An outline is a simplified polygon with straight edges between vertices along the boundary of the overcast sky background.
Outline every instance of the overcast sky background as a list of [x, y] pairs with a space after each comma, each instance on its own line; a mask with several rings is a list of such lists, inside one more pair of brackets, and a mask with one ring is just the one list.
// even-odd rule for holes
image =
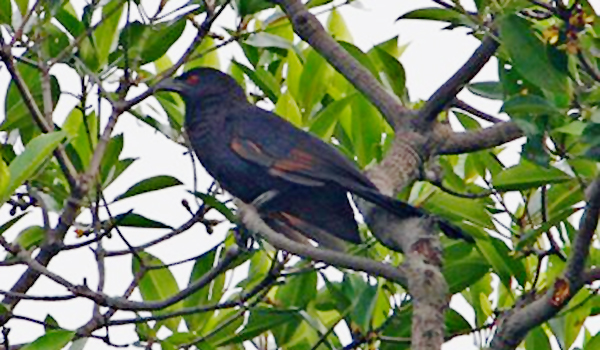
[[[358, 5], [342, 6], [340, 10], [349, 27], [355, 43], [361, 49], [366, 50], [377, 44], [399, 34], [401, 44], [409, 43], [408, 47], [400, 59], [406, 71], [408, 89], [412, 99], [426, 99], [461, 66], [478, 46], [479, 41], [467, 35], [467, 31], [462, 29], [450, 31], [441, 30], [443, 24], [427, 21], [405, 20], [396, 23], [396, 18], [410, 10], [433, 5], [431, 1], [419, 0], [404, 1], [392, 0], [363, 0]], [[113, 215], [133, 209], [139, 213], [176, 227], [189, 219], [190, 215], [180, 203], [183, 198], [194, 201], [186, 191], [192, 189], [193, 179], [192, 166], [184, 148], [176, 145], [130, 115], [124, 115], [120, 120], [113, 135], [125, 133], [125, 145], [121, 158], [131, 157], [140, 158], [104, 194], [110, 200], [138, 181], [156, 175], [172, 175], [184, 182], [182, 186], [121, 201], [111, 208]], [[195, 256], [211, 248], [222, 240], [226, 228], [224, 224], [210, 237], [201, 225], [197, 225], [182, 235], [147, 250], [167, 263]], [[63, 328], [74, 329], [90, 319], [93, 304], [85, 299], [56, 303], [22, 301], [14, 312], [41, 320], [50, 313]], [[97, 282], [96, 269], [93, 254], [88, 248], [62, 253], [51, 262], [50, 269], [78, 285], [86, 278], [89, 286], [94, 288]], [[131, 256], [107, 258], [107, 294], [121, 295], [131, 280]], [[29, 341], [44, 333], [42, 327], [19, 321], [11, 321], [10, 343]], [[78, 79], [75, 73], [63, 67], [57, 67], [51, 72], [58, 77], [62, 90], [77, 93]], [[460, 97], [477, 108], [494, 115], [498, 115], [499, 103], [479, 98], [467, 92], [461, 92]], [[123, 229], [132, 244], [137, 245], [160, 236], [163, 230]], [[29, 292], [33, 295], [65, 294], [64, 288], [42, 277]], [[135, 340], [134, 326], [111, 327], [110, 340], [117, 344], [130, 343]], [[0, 289], [8, 291], [25, 269], [20, 266], [1, 269]], [[41, 214], [35, 211], [4, 235], [11, 240], [26, 226], [42, 223]], [[77, 101], [73, 97], [63, 94], [54, 113], [60, 120], [68, 114]], [[497, 62], [493, 58], [476, 77], [475, 81], [497, 80]], [[476, 349], [471, 336], [463, 336], [448, 342], [443, 349]], [[470, 321], [474, 319], [473, 311], [459, 295], [453, 298], [451, 306]], [[193, 38], [193, 32], [188, 25], [178, 47], [168, 52], [174, 62]], [[184, 264], [172, 269], [181, 288], [186, 287], [192, 264]], [[229, 48], [219, 51], [223, 70], [227, 69], [231, 55], [243, 59], [233, 43]], [[226, 11], [213, 28], [218, 32], [218, 26], [235, 27], [235, 17], [232, 11]], [[509, 164], [517, 162], [518, 143], [501, 154], [502, 161]], [[0, 69], [0, 101], [4, 101], [9, 79], [6, 69]], [[199, 190], [205, 190], [212, 182], [201, 167], [197, 167], [200, 180]], [[124, 244], [114, 235], [105, 245], [107, 250], [124, 249]], [[85, 349], [109, 349], [100, 341], [91, 339]], [[147, 12], [152, 14], [158, 1], [145, 1]], [[0, 222], [6, 222], [9, 216], [5, 205], [0, 211]], [[78, 242], [71, 230], [66, 242]], [[168, 7], [176, 7], [182, 1], [169, 1]], [[591, 324], [591, 331], [596, 332], [599, 325]], [[116, 317], [127, 317], [132, 314], [118, 313]], [[89, 223], [89, 218], [82, 216], [80, 221]], [[0, 108], [0, 122], [3, 117], [4, 108]], [[104, 115], [108, 110], [107, 105], [103, 105]], [[81, 9], [86, 3], [81, 1]]]

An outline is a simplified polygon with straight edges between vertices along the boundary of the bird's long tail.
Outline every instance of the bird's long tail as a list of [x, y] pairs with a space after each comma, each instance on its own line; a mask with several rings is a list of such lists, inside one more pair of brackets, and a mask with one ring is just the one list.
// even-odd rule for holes
[[458, 227], [444, 220], [434, 216], [421, 209], [415, 207], [402, 201], [392, 198], [381, 193], [374, 189], [366, 188], [362, 188], [358, 189], [353, 189], [352, 192], [364, 199], [383, 208], [389, 212], [400, 218], [425, 217], [434, 217], [441, 231], [447, 236], [454, 239], [462, 239], [470, 242], [474, 242], [473, 238], [469, 235], [465, 233]]

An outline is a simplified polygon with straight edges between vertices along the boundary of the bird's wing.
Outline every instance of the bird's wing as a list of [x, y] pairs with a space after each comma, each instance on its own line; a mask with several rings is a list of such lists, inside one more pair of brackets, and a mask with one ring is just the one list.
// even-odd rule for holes
[[272, 113], [250, 105], [247, 110], [235, 112], [237, 117], [232, 118], [233, 136], [230, 143], [231, 149], [239, 156], [247, 161], [266, 167], [272, 176], [279, 177], [291, 182], [308, 186], [320, 186], [327, 182], [333, 182], [348, 188], [348, 184], [369, 188], [374, 188], [373, 184], [359, 171], [353, 163], [346, 158], [332, 146], [327, 144], [320, 139], [296, 127]]

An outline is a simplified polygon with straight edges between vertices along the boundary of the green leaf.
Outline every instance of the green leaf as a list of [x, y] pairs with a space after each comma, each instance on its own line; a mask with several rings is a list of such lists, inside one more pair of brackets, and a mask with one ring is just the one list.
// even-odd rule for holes
[[361, 50], [356, 46], [348, 42], [338, 41], [339, 44], [349, 53], [356, 59], [366, 68], [367, 68], [376, 79], [379, 80], [379, 76], [378, 72], [370, 58], [370, 57]]
[[490, 81], [486, 82], [479, 82], [471, 83], [467, 85], [467, 89], [472, 93], [478, 96], [490, 99], [497, 100], [502, 100], [504, 97], [503, 86], [501, 82], [495, 81]]
[[402, 98], [406, 94], [406, 89], [405, 85], [406, 81], [406, 76], [404, 68], [400, 62], [392, 55], [382, 49], [376, 47], [368, 53], [375, 63], [379, 61], [378, 68], [384, 75], [386, 83], [390, 86], [392, 90], [397, 96]]
[[378, 149], [380, 146], [384, 125], [384, 121], [379, 112], [362, 94], [357, 94], [351, 103], [352, 113], [352, 134], [353, 146], [356, 153], [357, 160], [360, 167], [364, 167], [376, 158]]
[[287, 120], [293, 124], [297, 127], [301, 128], [303, 126], [301, 113], [294, 99], [289, 91], [287, 91], [281, 95], [276, 104], [273, 112], [278, 115]]
[[339, 118], [349, 118], [351, 110], [348, 107], [355, 95], [353, 94], [340, 100], [335, 101], [329, 104], [323, 109], [321, 109], [313, 119], [309, 129], [310, 132], [315, 134], [326, 141], [330, 141], [338, 122]]
[[562, 113], [557, 108], [546, 99], [535, 95], [528, 95], [524, 96], [518, 96], [510, 99], [505, 102], [500, 110], [514, 117], [524, 115], [559, 115]]
[[526, 79], [540, 88], [556, 93], [565, 93], [568, 88], [568, 79], [566, 74], [556, 69], [547, 53], [546, 46], [534, 33], [527, 20], [514, 14], [502, 16], [498, 21], [501, 42], [508, 52], [510, 56], [515, 69], [521, 73]]
[[251, 310], [248, 320], [243, 329], [232, 337], [219, 342], [219, 346], [225, 346], [231, 344], [240, 344], [245, 341], [252, 339], [274, 328], [279, 327], [299, 318], [297, 312], [293, 311], [279, 310], [262, 307], [256, 307]]
[[275, 6], [274, 2], [266, 0], [235, 0], [237, 10], [241, 18], [242, 17], [254, 14], [263, 10], [271, 8]]
[[[161, 58], [182, 34], [186, 24], [186, 17], [180, 17], [173, 20], [152, 25], [144, 24], [138, 21], [130, 22], [121, 32], [119, 39], [119, 45], [124, 48], [128, 48], [128, 56], [130, 63], [135, 62], [134, 66], [138, 67], [148, 63], [153, 62]], [[124, 58], [122, 50], [112, 52], [108, 61], [118, 61], [119, 66], [124, 66]]]
[[303, 71], [303, 66], [295, 52], [292, 50], [288, 50], [287, 59], [287, 75], [286, 79], [287, 89], [292, 95], [296, 101], [301, 101], [301, 97], [299, 92], [301, 76]]
[[[0, 127], [0, 131], [9, 131], [15, 129], [19, 129], [24, 143], [28, 143], [34, 136], [39, 134], [39, 130], [33, 122], [33, 118], [21, 94], [14, 81], [11, 80], [5, 100], [5, 118]], [[42, 76], [39, 70], [23, 63], [17, 63], [16, 67], [30, 92], [36, 104], [40, 110], [43, 110], [43, 101]], [[55, 76], [50, 76], [51, 92], [53, 105], [55, 107], [60, 95], [60, 87]]]
[[481, 227], [493, 229], [494, 227], [491, 216], [485, 209], [485, 202], [481, 200], [476, 200], [457, 197], [441, 191], [437, 191], [428, 198], [424, 206], [426, 208], [433, 213], [438, 214], [443, 217], [448, 217], [460, 221], [465, 220], [473, 223]]
[[8, 24], [10, 27], [12, 24], [12, 14], [11, 1], [9, 0], [0, 0], [0, 24]]
[[112, 221], [115, 225], [122, 226], [144, 228], [159, 228], [172, 229], [172, 227], [158, 221], [151, 219], [145, 217], [139, 214], [131, 213], [123, 213], [115, 216]]
[[257, 68], [255, 71], [246, 66], [236, 61], [232, 62], [245, 73], [265, 94], [273, 103], [277, 103], [278, 98], [280, 94], [280, 88], [275, 78], [271, 73], [267, 71], [262, 68]]
[[220, 61], [218, 53], [218, 50], [215, 49], [216, 45], [213, 38], [206, 36], [195, 50], [191, 57], [193, 58], [184, 65], [184, 71], [188, 71], [194, 68], [199, 67], [211, 67], [216, 69], [220, 69]]
[[270, 47], [274, 47], [288, 50], [289, 49], [295, 49], [292, 42], [281, 37], [280, 36], [264, 32], [259, 32], [250, 35], [244, 42], [245, 44], [256, 47], [263, 48]]
[[296, 100], [304, 110], [304, 113], [310, 115], [315, 107], [321, 100], [325, 94], [326, 88], [330, 79], [334, 75], [334, 70], [314, 49], [309, 49], [304, 65], [298, 86], [299, 96]]
[[436, 21], [448, 22], [456, 26], [461, 25], [472, 25], [472, 23], [467, 16], [455, 10], [448, 9], [442, 8], [423, 8], [411, 11], [397, 18], [397, 21], [403, 19], [431, 20]]
[[[286, 279], [286, 283], [279, 287], [275, 295], [275, 299], [285, 307], [303, 309], [307, 307], [308, 303], [316, 297], [317, 283], [317, 273], [313, 269], [308, 272], [292, 276]], [[300, 267], [305, 267], [306, 264], [302, 262], [296, 265]]]
[[31, 343], [21, 348], [21, 350], [60, 350], [64, 347], [71, 341], [76, 332], [64, 330], [53, 330], [55, 331], [50, 331], [35, 340]]
[[490, 266], [488, 262], [477, 252], [472, 252], [470, 255], [461, 259], [447, 261], [443, 269], [443, 274], [448, 284], [450, 294], [454, 294], [461, 291], [475, 283], [489, 272]]
[[492, 177], [492, 183], [494, 188], [501, 191], [516, 191], [539, 187], [543, 185], [560, 183], [571, 180], [571, 177], [559, 170], [553, 167], [545, 168], [527, 161], [523, 160], [520, 163], [501, 172], [497, 175]]
[[142, 180], [129, 188], [122, 194], [117, 196], [114, 200], [115, 201], [121, 200], [127, 198], [141, 194], [180, 185], [183, 183], [174, 177], [165, 175], [161, 175]]
[[56, 319], [49, 314], [45, 317], [44, 322], [44, 327], [46, 332], [58, 329], [60, 327]]
[[[143, 300], [147, 302], [165, 300], [179, 292], [179, 288], [173, 275], [168, 268], [159, 268], [157, 269], [148, 269], [140, 280], [138, 288]], [[144, 251], [138, 253], [139, 257], [143, 260], [144, 266], [148, 267], [157, 266], [164, 266], [164, 263], [156, 257]], [[181, 320], [181, 317], [175, 317], [160, 322], [173, 332], [176, 331]], [[166, 308], [152, 312], [154, 316], [172, 312], [181, 309], [183, 303], [180, 301]], [[132, 256], [132, 271], [134, 275], [140, 272], [141, 266], [136, 256]]]
[[[598, 333], [589, 340], [585, 345], [583, 349], [584, 350], [595, 350], [600, 348], [600, 333]], [[529, 348], [526, 350], [530, 350]]]
[[32, 248], [39, 247], [46, 235], [46, 231], [43, 227], [39, 226], [30, 226], [21, 231], [15, 239], [14, 243], [19, 245], [22, 249], [29, 250]]
[[3, 194], [6, 190], [9, 185], [10, 181], [10, 171], [8, 167], [2, 158], [0, 156], [0, 194]]
[[10, 220], [6, 222], [0, 226], [0, 236], [5, 232], [12, 226], [17, 222], [24, 216], [28, 214], [30, 212], [24, 212], [14, 217]]
[[15, 158], [9, 165], [10, 179], [9, 184], [5, 187], [4, 191], [0, 193], [0, 205], [7, 201], [11, 194], [26, 181], [30, 179], [40, 167], [52, 154], [54, 150], [63, 140], [66, 136], [66, 132], [53, 132], [38, 136], [27, 144], [24, 151]]
[[339, 12], [335, 7], [331, 12], [329, 18], [328, 17], [327, 29], [329, 33], [335, 40], [340, 41], [351, 43], [353, 42], [352, 36], [343, 18]]
[[[225, 274], [221, 274], [204, 287], [188, 297], [184, 301], [184, 307], [194, 307], [204, 305], [210, 305], [218, 303], [223, 295], [225, 283]], [[215, 264], [219, 257], [220, 246], [217, 246], [197, 258], [189, 278], [188, 287], [211, 270]], [[188, 329], [199, 333], [214, 313], [206, 312], [183, 316]]]
[[204, 193], [198, 192], [189, 192], [202, 200], [204, 204], [210, 207], [215, 209], [225, 216], [225, 218], [231, 222], [237, 222], [237, 218], [233, 212], [224, 204], [218, 200], [213, 196]]
[[552, 350], [549, 339], [547, 335], [541, 326], [538, 326], [530, 331], [527, 335], [525, 342], [525, 350]]
[[102, 21], [98, 26], [94, 32], [94, 39], [97, 57], [100, 67], [104, 66], [108, 61], [109, 55], [113, 46], [118, 40], [118, 24], [124, 7], [122, 2], [118, 1], [107, 2], [102, 9]]

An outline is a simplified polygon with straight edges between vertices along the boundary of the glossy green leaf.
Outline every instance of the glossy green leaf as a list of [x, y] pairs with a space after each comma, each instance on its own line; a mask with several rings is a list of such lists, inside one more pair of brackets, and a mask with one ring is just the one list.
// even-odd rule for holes
[[286, 79], [287, 89], [292, 95], [296, 101], [300, 101], [301, 97], [299, 91], [301, 87], [300, 85], [300, 81], [303, 70], [303, 66], [301, 62], [296, 54], [293, 50], [288, 50], [287, 57], [287, 62], [288, 66]]
[[[583, 349], [584, 350], [593, 350], [600, 349], [600, 333], [594, 335], [585, 345]], [[530, 350], [529, 348], [526, 350]]]
[[547, 335], [542, 327], [538, 326], [530, 331], [527, 335], [525, 342], [525, 350], [550, 350], [552, 349]]
[[279, 85], [271, 73], [261, 68], [257, 68], [255, 71], [246, 66], [238, 62], [234, 61], [232, 62], [238, 67], [258, 86], [273, 103], [277, 103], [280, 93], [280, 89]]
[[329, 142], [334, 132], [336, 124], [337, 125], [339, 118], [350, 118], [350, 112], [349, 105], [355, 95], [354, 94], [345, 98], [333, 102], [329, 104], [323, 109], [320, 110], [313, 119], [309, 128], [310, 132], [318, 136], [324, 140]]
[[112, 221], [115, 224], [119, 226], [135, 227], [142, 228], [157, 228], [172, 229], [172, 227], [160, 222], [143, 216], [139, 214], [131, 213], [123, 213], [115, 216]]
[[272, 47], [284, 49], [293, 49], [294, 47], [292, 42], [281, 37], [276, 35], [264, 32], [259, 32], [250, 35], [244, 42], [246, 44], [252, 46], [261, 48]]
[[302, 115], [297, 104], [289, 91], [287, 91], [281, 95], [276, 104], [273, 112], [292, 123], [297, 127], [301, 128], [303, 126], [302, 119]]
[[9, 183], [0, 195], [0, 204], [3, 204], [18, 187], [22, 185], [25, 181], [29, 180], [48, 158], [52, 155], [52, 153], [57, 146], [62, 143], [66, 136], [66, 132], [52, 132], [52, 133], [40, 135], [27, 144], [24, 151], [15, 158], [9, 165], [10, 179]]
[[495, 81], [488, 81], [486, 82], [479, 82], [471, 83], [467, 85], [467, 89], [472, 93], [478, 96], [490, 99], [497, 100], [502, 100], [504, 96], [502, 83]]
[[202, 41], [198, 47], [197, 47], [192, 55], [192, 59], [184, 64], [184, 71], [188, 71], [194, 68], [199, 67], [211, 67], [216, 69], [220, 69], [220, 61], [217, 49], [215, 49], [216, 45], [213, 38], [206, 36]]
[[10, 171], [8, 167], [2, 158], [0, 156], [0, 194], [6, 193], [5, 192], [9, 185], [10, 181]]
[[[286, 279], [286, 283], [278, 288], [274, 298], [285, 307], [303, 309], [307, 307], [308, 303], [316, 297], [317, 283], [317, 275], [316, 271], [307, 271], [309, 272], [291, 276]], [[306, 265], [302, 263], [296, 266], [303, 266]]]
[[327, 29], [330, 35], [336, 40], [351, 43], [353, 42], [352, 36], [342, 16], [338, 10], [335, 7], [330, 13], [327, 24]]
[[368, 69], [375, 78], [379, 80], [379, 76], [378, 71], [375, 66], [370, 57], [360, 49], [356, 46], [348, 42], [342, 41], [337, 42], [349, 53], [356, 59], [360, 62], [362, 66]]
[[108, 62], [108, 58], [112, 48], [118, 42], [118, 26], [124, 6], [122, 2], [118, 1], [107, 2], [102, 8], [102, 21], [98, 26], [94, 32], [94, 39], [96, 52], [100, 67], [103, 66]]
[[[0, 127], [0, 131], [9, 131], [15, 129], [19, 129], [23, 138], [24, 143], [28, 143], [33, 136], [39, 135], [38, 127], [34, 125], [32, 116], [21, 94], [14, 81], [11, 80], [5, 100], [5, 118]], [[42, 76], [39, 70], [23, 63], [17, 63], [16, 67], [30, 92], [39, 110], [43, 112], [43, 101]], [[55, 107], [60, 95], [60, 89], [57, 78], [52, 75], [50, 77], [52, 101]]]
[[72, 340], [76, 333], [72, 331], [62, 330], [54, 330], [48, 332], [35, 340], [32, 343], [28, 344], [21, 348], [21, 350], [60, 350], [64, 347]]
[[58, 323], [55, 318], [49, 314], [45, 317], [44, 322], [44, 327], [46, 332], [54, 330], [60, 328], [59, 324]]
[[352, 113], [352, 135], [353, 145], [359, 166], [364, 167], [376, 158], [378, 148], [380, 148], [384, 121], [379, 112], [362, 94], [357, 94], [351, 103]]
[[397, 20], [407, 19], [428, 20], [447, 22], [456, 25], [461, 25], [470, 24], [471, 22], [466, 15], [454, 10], [434, 7], [435, 8], [423, 8], [411, 11], [397, 18]]
[[[225, 285], [225, 274], [221, 274], [204, 287], [188, 297], [184, 301], [184, 307], [195, 307], [203, 305], [212, 305], [218, 303], [223, 294]], [[219, 256], [220, 247], [218, 246], [205, 253], [196, 260], [189, 278], [188, 286], [203, 276], [211, 270], [215, 264]], [[189, 330], [198, 332], [202, 330], [204, 326], [213, 315], [213, 313], [207, 312], [189, 315], [185, 315], [184, 319]]]
[[384, 73], [385, 81], [391, 88], [394, 93], [399, 97], [403, 97], [406, 92], [406, 74], [403, 66], [396, 58], [387, 52], [376, 47], [368, 54], [373, 60], [377, 66], [378, 70]]
[[560, 115], [561, 113], [558, 109], [547, 100], [541, 97], [533, 95], [527, 95], [525, 96], [518, 96], [504, 102], [501, 111], [505, 112], [513, 117], [525, 115]]
[[546, 184], [560, 183], [571, 180], [571, 177], [559, 170], [553, 167], [545, 168], [527, 161], [523, 160], [519, 164], [509, 168], [501, 172], [492, 178], [492, 185], [498, 190], [505, 191], [526, 190], [524, 189], [536, 188]]
[[114, 201], [120, 200], [148, 192], [155, 191], [171, 187], [180, 185], [183, 183], [174, 177], [165, 175], [161, 175], [142, 180], [129, 188], [122, 194], [115, 197]]
[[294, 311], [279, 310], [262, 307], [252, 308], [248, 320], [241, 331], [228, 339], [219, 343], [220, 346], [224, 346], [230, 344], [240, 344], [245, 341], [252, 339], [274, 328], [280, 327], [291, 321], [298, 319], [298, 314]]
[[514, 14], [502, 16], [498, 21], [500, 32], [500, 37], [503, 45], [509, 53], [515, 69], [519, 71], [526, 79], [540, 88], [551, 91], [555, 93], [565, 93], [568, 88], [568, 80], [566, 74], [556, 69], [547, 53], [546, 46], [534, 33], [527, 20]]
[[271, 8], [275, 6], [275, 3], [267, 0], [235, 0], [236, 7], [238, 11], [238, 13], [241, 17], [254, 14], [263, 10]]
[[[143, 300], [147, 302], [164, 300], [179, 292], [179, 288], [173, 275], [168, 268], [160, 268], [158, 269], [148, 269], [140, 280], [138, 288]], [[164, 264], [160, 259], [146, 252], [138, 252], [138, 256], [143, 260], [144, 266], [148, 267], [155, 266], [164, 266]], [[181, 317], [176, 317], [160, 322], [173, 332], [176, 331], [181, 320]], [[159, 315], [175, 311], [181, 308], [183, 303], [180, 301], [166, 308], [159, 310], [153, 312], [153, 315]], [[140, 271], [141, 265], [136, 257], [132, 255], [132, 272], [135, 276]]]
[[13, 243], [19, 245], [22, 249], [29, 250], [32, 248], [39, 247], [46, 235], [46, 231], [43, 227], [39, 226], [29, 226], [20, 232]]
[[487, 212], [483, 200], [478, 200], [468, 199], [457, 197], [441, 191], [437, 191], [428, 198], [424, 206], [426, 208], [430, 211], [444, 217], [452, 218], [458, 221], [466, 220], [484, 228], [494, 228], [490, 214]]
[[4, 234], [4, 233], [24, 216], [28, 214], [30, 212], [24, 212], [14, 217], [10, 220], [4, 223], [0, 226], [0, 236]]
[[0, 0], [0, 24], [5, 24], [12, 25], [12, 14], [11, 1], [9, 0]]
[[210, 207], [215, 209], [223, 215], [225, 216], [225, 218], [231, 222], [237, 222], [237, 218], [233, 212], [227, 206], [217, 199], [214, 196], [199, 192], [189, 192], [202, 200], [204, 204]]
[[446, 281], [447, 281], [450, 294], [454, 294], [461, 291], [475, 283], [489, 272], [491, 265], [476, 252], [472, 252], [469, 256], [457, 260], [447, 261], [443, 269], [443, 274]]
[[326, 89], [329, 79], [333, 76], [334, 70], [315, 50], [310, 49], [306, 57], [298, 86], [299, 96], [297, 100], [304, 112], [306, 114], [310, 115], [314, 108], [321, 100], [325, 94]]

